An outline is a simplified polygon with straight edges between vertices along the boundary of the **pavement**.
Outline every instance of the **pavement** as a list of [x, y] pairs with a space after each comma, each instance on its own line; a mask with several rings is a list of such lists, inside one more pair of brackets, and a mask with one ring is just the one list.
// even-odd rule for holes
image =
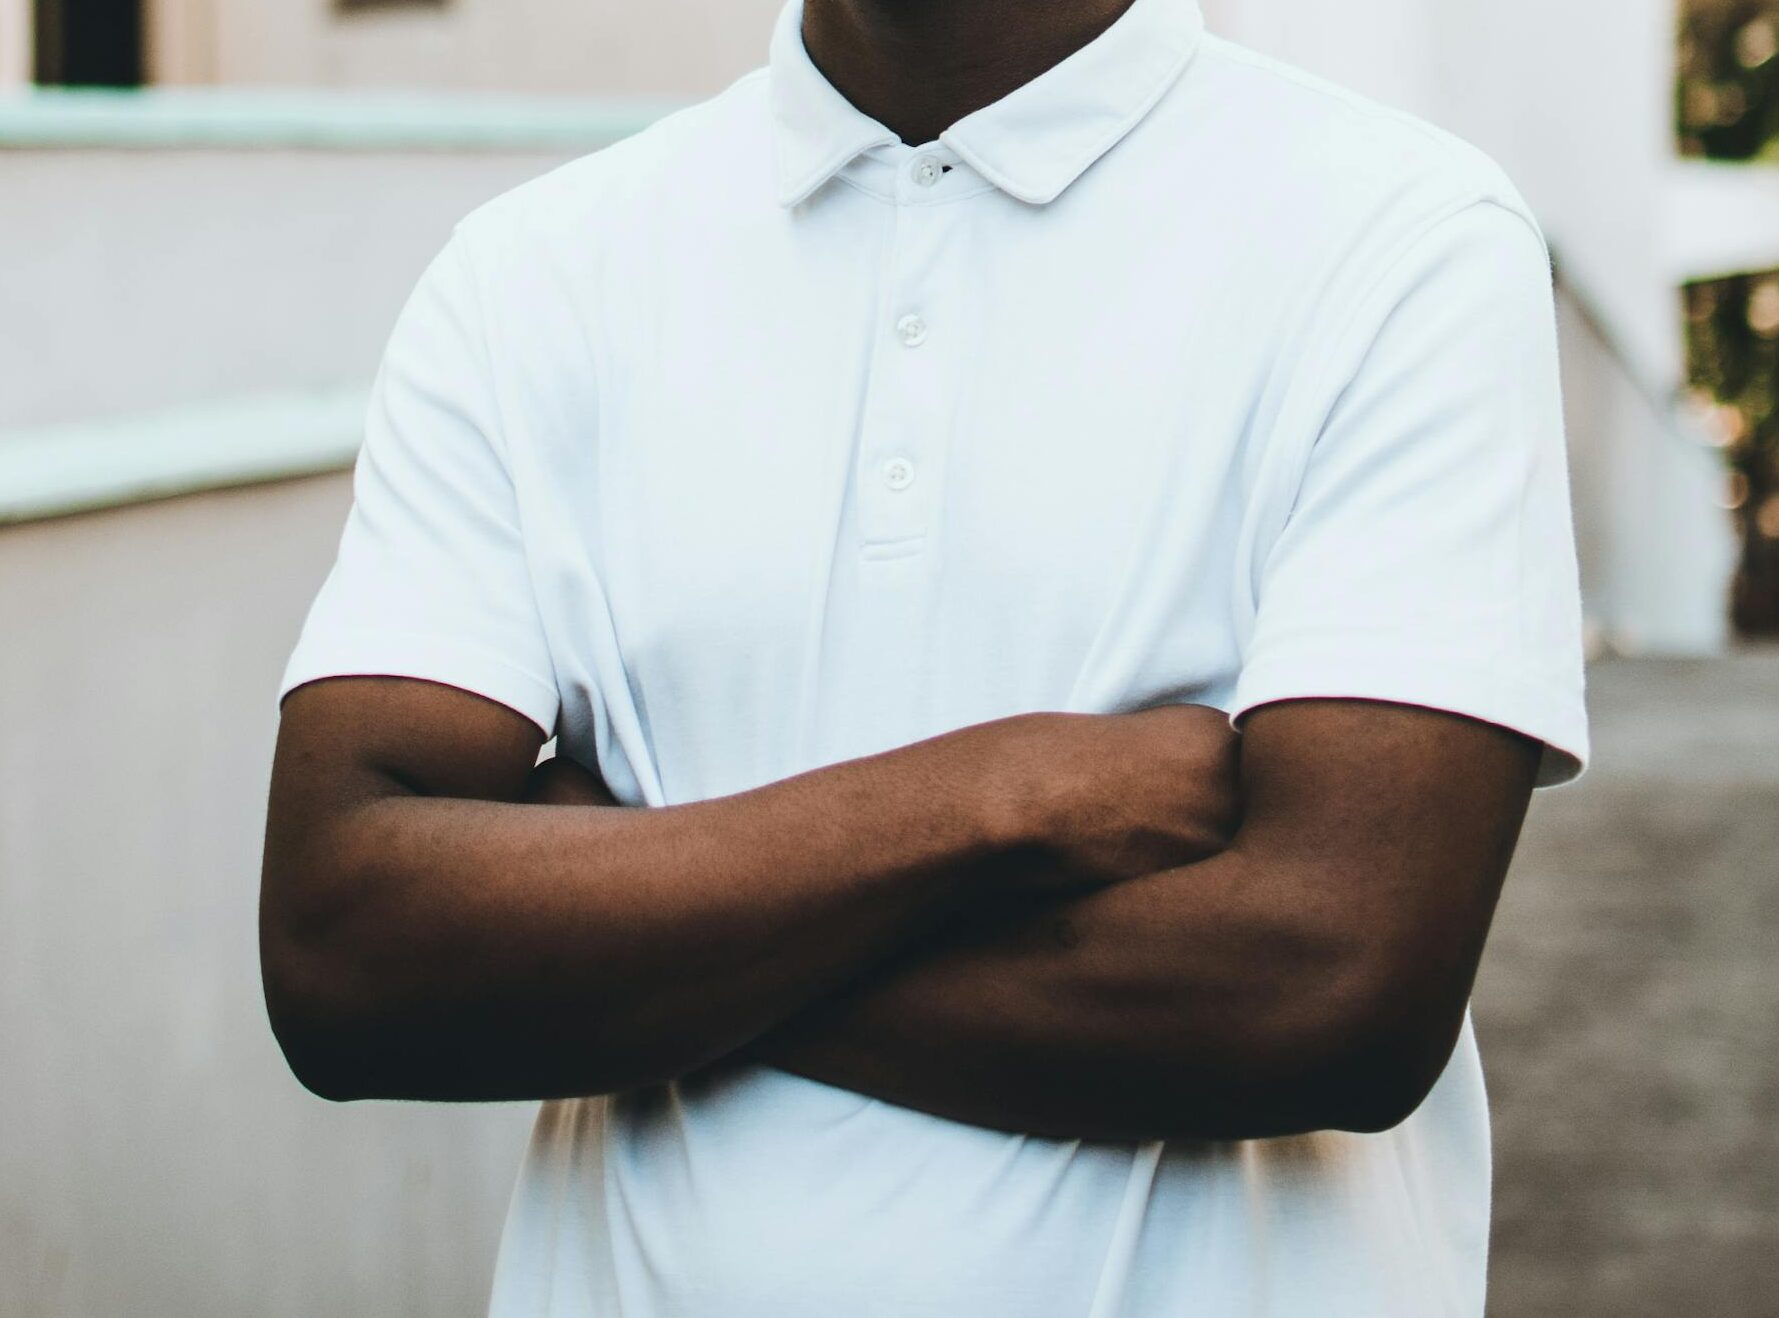
[[1594, 760], [1578, 783], [1536, 793], [1477, 986], [1474, 1011], [1494, 1116], [1496, 1165], [1490, 1318], [1772, 1318], [1779, 1313], [1779, 646], [1767, 644], [1706, 661], [1608, 658], [1589, 669]]

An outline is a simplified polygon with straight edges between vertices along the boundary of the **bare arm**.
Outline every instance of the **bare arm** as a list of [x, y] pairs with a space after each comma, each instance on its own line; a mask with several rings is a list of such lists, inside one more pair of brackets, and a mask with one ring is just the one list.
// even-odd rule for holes
[[1245, 816], [1232, 845], [1216, 857], [1045, 907], [1017, 924], [921, 953], [804, 1014], [748, 1050], [750, 1056], [817, 1079], [973, 1124], [1063, 1138], [1251, 1138], [1321, 1129], [1378, 1130], [1398, 1123], [1426, 1096], [1452, 1049], [1533, 781], [1539, 743], [1491, 724], [1408, 706], [1340, 699], [1264, 705], [1247, 717], [1241, 753]]
[[[444, 685], [393, 678], [336, 678], [299, 687], [285, 702], [272, 783], [262, 894], [262, 957], [269, 1014], [294, 1071], [316, 1092], [335, 1098], [505, 1099], [608, 1092], [677, 1076], [726, 1055], [966, 910], [1017, 892], [1074, 890], [1140, 873], [1223, 844], [1210, 802], [1207, 741], [1184, 735], [1221, 717], [1184, 707], [1117, 716], [1028, 716], [980, 725], [717, 800], [645, 810], [591, 803], [555, 808], [523, 800], [542, 736], [537, 727], [508, 708]], [[1037, 853], [1023, 831], [1033, 803], [1106, 789], [1112, 800], [1086, 815], [1070, 846]]]
[[[1391, 1126], [1420, 1103], [1448, 1059], [1542, 754], [1539, 743], [1499, 725], [1434, 711], [1447, 701], [1501, 713], [1504, 724], [1550, 734], [1552, 782], [1573, 774], [1586, 747], [1581, 632], [1548, 254], [1533, 224], [1492, 195], [1425, 226], [1357, 300], [1329, 298], [1326, 329], [1353, 370], [1302, 378], [1322, 401], [1285, 522], [1254, 567], [1255, 616], [1233, 698], [1252, 703], [1240, 747], [1245, 818], [1225, 853], [1059, 904], [1008, 929], [913, 957], [762, 1041], [749, 1055], [840, 1085], [974, 1124], [1067, 1137], [1257, 1137], [1326, 1128], [1370, 1130]], [[1350, 693], [1350, 700], [1284, 698], [1313, 690]]]

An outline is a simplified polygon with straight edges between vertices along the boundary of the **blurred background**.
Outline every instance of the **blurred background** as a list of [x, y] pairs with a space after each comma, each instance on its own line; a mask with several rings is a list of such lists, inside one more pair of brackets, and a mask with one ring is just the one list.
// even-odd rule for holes
[[[532, 1109], [322, 1104], [291, 1080], [266, 1029], [252, 924], [276, 679], [340, 533], [365, 389], [401, 300], [458, 215], [510, 184], [610, 142], [764, 62], [771, 0], [0, 0], [0, 1315], [476, 1315]], [[1779, 0], [1203, 0], [1211, 28], [1426, 116], [1476, 142], [1507, 166], [1541, 216], [1556, 255], [1577, 526], [1587, 602], [1596, 762], [1581, 784], [1536, 798], [1474, 1004], [1497, 1124], [1495, 1315], [1770, 1315], [1779, 1311], [1779, 424]]]

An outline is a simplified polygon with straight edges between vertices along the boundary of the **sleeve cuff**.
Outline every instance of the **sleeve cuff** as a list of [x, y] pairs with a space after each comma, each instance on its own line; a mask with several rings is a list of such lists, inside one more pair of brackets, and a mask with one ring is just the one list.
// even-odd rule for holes
[[1549, 788], [1573, 782], [1585, 772], [1590, 753], [1583, 685], [1528, 678], [1508, 670], [1496, 671], [1445, 655], [1406, 656], [1402, 653], [1294, 650], [1290, 655], [1258, 656], [1243, 667], [1227, 714], [1232, 728], [1253, 707], [1277, 700], [1320, 697], [1368, 699], [1417, 705], [1475, 718], [1518, 731], [1544, 743], [1534, 787]]
[[507, 706], [537, 724], [546, 738], [553, 735], [561, 701], [554, 680], [547, 681], [501, 656], [457, 640], [447, 641], [421, 634], [382, 631], [334, 631], [324, 639], [301, 637], [285, 668], [276, 696], [279, 703], [298, 686], [328, 677], [385, 676], [412, 678], [453, 686]]

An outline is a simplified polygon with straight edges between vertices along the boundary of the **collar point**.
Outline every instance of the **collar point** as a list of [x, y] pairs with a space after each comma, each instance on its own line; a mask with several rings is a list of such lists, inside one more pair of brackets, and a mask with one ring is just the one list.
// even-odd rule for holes
[[821, 179], [779, 179], [775, 193], [776, 201], [781, 208], [788, 210], [794, 208], [809, 197], [820, 185]]

